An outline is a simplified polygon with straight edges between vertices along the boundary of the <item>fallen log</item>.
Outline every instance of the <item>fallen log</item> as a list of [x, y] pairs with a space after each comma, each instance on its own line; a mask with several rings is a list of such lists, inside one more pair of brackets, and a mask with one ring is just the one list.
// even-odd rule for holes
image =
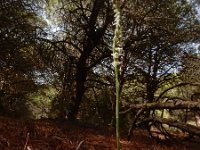
[[191, 135], [195, 135], [200, 137], [200, 127], [198, 127], [193, 125], [187, 124], [183, 122], [179, 122], [176, 120], [163, 118], [155, 117], [152, 117], [148, 118], [142, 121], [140, 124], [145, 124], [143, 123], [151, 122], [163, 124], [169, 125], [169, 126], [178, 128], [185, 132], [187, 132], [191, 134]]
[[148, 110], [157, 110], [155, 109], [159, 110], [168, 109], [172, 110], [185, 109], [191, 109], [200, 110], [200, 102], [186, 101], [175, 101], [173, 102], [163, 102], [165, 103], [158, 102], [150, 103], [136, 104], [132, 104], [125, 106], [127, 109], [128, 107], [128, 109], [122, 112], [120, 112], [120, 114], [124, 114], [133, 110], [141, 110], [139, 109]]

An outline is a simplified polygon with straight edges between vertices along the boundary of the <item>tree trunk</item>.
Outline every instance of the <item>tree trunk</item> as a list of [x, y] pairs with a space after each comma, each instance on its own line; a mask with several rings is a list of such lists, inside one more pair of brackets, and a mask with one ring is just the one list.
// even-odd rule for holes
[[72, 100], [73, 104], [70, 109], [68, 115], [68, 119], [71, 120], [75, 120], [77, 116], [80, 104], [81, 104], [82, 98], [84, 94], [85, 90], [85, 88], [84, 83], [85, 85], [87, 71], [86, 70], [86, 60], [87, 58], [82, 55], [81, 55], [80, 59], [77, 65], [76, 78], [76, 89], [75, 96]]
[[109, 18], [112, 17], [108, 14], [102, 27], [97, 30], [96, 25], [100, 11], [103, 7], [105, 0], [95, 0], [93, 6], [91, 14], [87, 25], [88, 29], [86, 31], [85, 29], [86, 38], [83, 39], [83, 50], [80, 57], [76, 67], [76, 79], [75, 77], [76, 86], [75, 97], [72, 99], [73, 105], [70, 109], [68, 115], [68, 119], [71, 120], [75, 120], [78, 113], [79, 107], [81, 103], [85, 90], [85, 85], [84, 85], [86, 80], [87, 74], [90, 68], [88, 68], [87, 64], [87, 60], [89, 57], [92, 51], [99, 43], [105, 33], [107, 26], [113, 21]]

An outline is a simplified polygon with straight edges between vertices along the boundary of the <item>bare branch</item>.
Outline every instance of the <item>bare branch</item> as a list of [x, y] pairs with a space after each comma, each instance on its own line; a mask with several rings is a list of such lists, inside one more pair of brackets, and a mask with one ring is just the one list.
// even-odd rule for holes
[[198, 127], [188, 124], [181, 122], [177, 122], [177, 120], [168, 119], [164, 118], [154, 117], [150, 117], [152, 118], [149, 118], [143, 121], [142, 124], [145, 122], [152, 122], [156, 123], [155, 122], [163, 124], [166, 124], [172, 127], [175, 127], [180, 129], [185, 132], [187, 132], [193, 135], [199, 136], [200, 138], [200, 127]]
[[[119, 113], [122, 114], [127, 113], [131, 111], [132, 110], [141, 110], [139, 109], [148, 110], [152, 110], [159, 109], [157, 110], [168, 109], [172, 110], [185, 109], [200, 109], [200, 104], [199, 102], [185, 101], [175, 101], [173, 102], [169, 102], [161, 103], [157, 102], [151, 103], [138, 104], [134, 104], [130, 105], [128, 111], [127, 110], [123, 112]], [[126, 105], [125, 107], [127, 107]]]

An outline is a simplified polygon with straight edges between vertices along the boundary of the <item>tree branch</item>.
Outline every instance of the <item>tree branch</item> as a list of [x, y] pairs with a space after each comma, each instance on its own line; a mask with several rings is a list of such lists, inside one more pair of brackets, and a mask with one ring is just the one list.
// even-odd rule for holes
[[177, 122], [177, 120], [162, 118], [156, 117], [153, 117], [149, 118], [143, 121], [142, 124], [146, 122], [152, 122], [156, 123], [155, 122], [163, 124], [166, 124], [172, 127], [175, 127], [181, 129], [181, 130], [189, 133], [193, 135], [199, 136], [200, 138], [200, 127], [198, 127], [188, 124], [181, 122]]
[[120, 114], [122, 114], [130, 112], [132, 110], [137, 110], [141, 109], [146, 110], [151, 110], [160, 109], [158, 110], [167, 109], [173, 110], [184, 109], [200, 109], [200, 104], [199, 102], [187, 101], [176, 101], [172, 102], [168, 102], [162, 103], [157, 102], [151, 103], [137, 104], [133, 104], [128, 107], [129, 109], [123, 112], [120, 112]]

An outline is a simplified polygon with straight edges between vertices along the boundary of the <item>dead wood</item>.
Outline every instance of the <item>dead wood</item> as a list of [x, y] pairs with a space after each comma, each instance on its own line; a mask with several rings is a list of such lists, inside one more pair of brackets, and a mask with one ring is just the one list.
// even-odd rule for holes
[[151, 122], [155, 123], [166, 124], [170, 126], [171, 127], [175, 127], [180, 129], [185, 132], [187, 132], [193, 135], [195, 135], [199, 137], [200, 137], [200, 127], [199, 127], [192, 125], [182, 122], [178, 122], [177, 120], [162, 118], [156, 117], [151, 117], [147, 119], [146, 119], [139, 124], [143, 124], [147, 122]]
[[141, 110], [139, 109], [148, 110], [157, 110], [155, 109], [159, 110], [168, 109], [172, 110], [185, 109], [189, 109], [194, 110], [192, 109], [199, 110], [200, 108], [200, 104], [199, 102], [187, 101], [176, 101], [172, 102], [163, 102], [165, 103], [158, 102], [150, 103], [136, 104], [132, 104], [128, 106], [125, 106], [129, 108], [125, 111], [119, 113], [122, 114], [127, 113], [133, 110]]

